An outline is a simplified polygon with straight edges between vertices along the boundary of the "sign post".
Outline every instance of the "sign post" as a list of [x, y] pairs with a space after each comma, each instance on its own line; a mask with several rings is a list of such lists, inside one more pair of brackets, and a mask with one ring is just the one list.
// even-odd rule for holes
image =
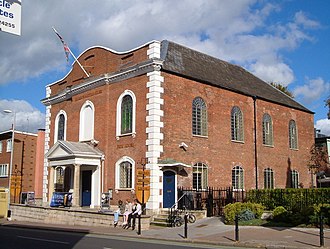
[[0, 0], [0, 31], [2, 31], [17, 35], [21, 35], [21, 0]]

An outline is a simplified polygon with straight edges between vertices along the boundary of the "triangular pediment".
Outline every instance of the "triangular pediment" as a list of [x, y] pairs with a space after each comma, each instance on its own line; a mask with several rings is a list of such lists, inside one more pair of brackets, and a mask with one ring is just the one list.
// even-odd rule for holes
[[45, 156], [50, 160], [56, 158], [63, 158], [70, 157], [74, 156], [74, 153], [67, 148], [62, 142], [63, 141], [57, 141], [46, 154]]

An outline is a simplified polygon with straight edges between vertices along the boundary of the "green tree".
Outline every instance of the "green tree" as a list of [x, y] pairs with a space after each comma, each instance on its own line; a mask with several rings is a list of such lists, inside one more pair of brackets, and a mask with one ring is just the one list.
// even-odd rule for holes
[[270, 86], [271, 85], [281, 91], [287, 95], [292, 98], [294, 98], [294, 97], [293, 93], [289, 90], [287, 86], [285, 86], [280, 83], [270, 82]]
[[313, 188], [314, 186], [314, 175], [322, 171], [327, 172], [327, 171], [329, 167], [327, 151], [325, 146], [319, 145], [314, 144], [311, 148], [310, 153], [310, 159], [308, 163], [308, 168], [311, 173], [311, 182]]
[[328, 119], [330, 119], [330, 95], [327, 100], [324, 102], [326, 102], [326, 106], [328, 106], [329, 110], [327, 116], [328, 114]]

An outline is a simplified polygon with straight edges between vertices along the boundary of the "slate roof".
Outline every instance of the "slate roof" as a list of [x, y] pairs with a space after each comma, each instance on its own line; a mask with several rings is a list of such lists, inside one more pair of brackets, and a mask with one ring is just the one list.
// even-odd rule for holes
[[103, 154], [100, 150], [86, 143], [80, 142], [65, 141], [59, 140], [54, 145], [46, 154], [46, 158], [47, 157], [58, 147], [62, 147], [66, 152], [67, 150], [68, 155], [83, 157], [92, 157], [101, 158]]
[[166, 71], [185, 77], [204, 83], [232, 91], [249, 96], [268, 101], [310, 113], [314, 113], [293, 99], [269, 84], [263, 81], [240, 66], [234, 65], [219, 59], [172, 42], [165, 40], [161, 42], [161, 59], [164, 60], [162, 68]]

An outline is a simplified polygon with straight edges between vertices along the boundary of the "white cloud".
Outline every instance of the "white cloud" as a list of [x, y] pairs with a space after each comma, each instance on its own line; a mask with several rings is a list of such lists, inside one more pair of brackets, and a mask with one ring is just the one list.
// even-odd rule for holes
[[[329, 82], [325, 82], [322, 78], [317, 78], [315, 79], [307, 79], [307, 81], [304, 85], [296, 87], [293, 91], [294, 96], [298, 97], [302, 99], [302, 102], [309, 104], [320, 99], [324, 94], [328, 94], [330, 91], [330, 84]], [[325, 100], [326, 96], [324, 96]]]
[[315, 128], [320, 130], [320, 133], [325, 135], [330, 136], [330, 120], [328, 119], [320, 119], [322, 120], [317, 120], [315, 126]]
[[[36, 133], [38, 129], [45, 127], [45, 115], [35, 108], [33, 107], [27, 102], [23, 100], [12, 100], [0, 99], [0, 131], [10, 130], [12, 126], [14, 119], [14, 112], [16, 115], [16, 125], [15, 129], [20, 131]], [[11, 110], [12, 114], [3, 112], [3, 110]]]
[[54, 68], [65, 69], [65, 59], [62, 46], [50, 27], [55, 26], [68, 44], [77, 54], [92, 45], [103, 45], [119, 51], [124, 51], [135, 47], [153, 39], [169, 39], [212, 55], [244, 66], [266, 81], [278, 81], [284, 84], [290, 84], [294, 78], [294, 74], [291, 68], [281, 57], [281, 50], [295, 49], [302, 41], [311, 39], [306, 33], [306, 29], [318, 27], [318, 23], [310, 19], [302, 12], [297, 13], [289, 23], [278, 23], [272, 26], [266, 23], [272, 13], [281, 11], [278, 5], [252, 0], [221, 0], [198, 0], [194, 1], [186, 0], [178, 1], [146, 0], [124, 1], [120, 0], [91, 2], [87, 0], [70, 0], [54, 1], [34, 0], [32, 4], [24, 4], [22, 14], [22, 36], [19, 37], [0, 32], [0, 52], [2, 59], [0, 66], [0, 84], [4, 84], [14, 81], [18, 81], [37, 76]]

